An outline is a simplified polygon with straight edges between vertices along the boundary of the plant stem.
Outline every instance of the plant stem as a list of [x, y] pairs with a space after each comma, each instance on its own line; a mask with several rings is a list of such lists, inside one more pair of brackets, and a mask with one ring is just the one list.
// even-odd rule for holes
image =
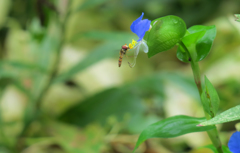
[[[179, 43], [186, 52], [190, 58], [191, 66], [193, 73], [195, 82], [197, 86], [200, 97], [201, 97], [202, 91], [201, 78], [200, 71], [199, 67], [198, 62], [196, 62], [194, 58], [193, 59], [189, 51], [186, 46], [185, 46], [183, 42], [181, 42]], [[218, 132], [215, 125], [214, 124], [215, 128], [214, 129], [207, 131], [208, 135], [210, 138], [213, 144], [216, 148], [218, 152], [219, 153], [224, 153], [222, 149], [222, 145], [219, 137]], [[205, 116], [207, 120], [211, 119], [211, 117], [208, 113], [204, 111]], [[202, 105], [205, 102], [201, 100]]]
[[40, 109], [42, 100], [43, 100], [44, 96], [49, 90], [57, 74], [58, 70], [58, 65], [59, 67], [61, 53], [65, 42], [65, 36], [66, 26], [68, 19], [70, 15], [70, 8], [72, 0], [69, 0], [68, 2], [67, 13], [62, 21], [61, 21], [59, 16], [58, 20], [60, 27], [61, 34], [59, 44], [57, 48], [56, 49], [56, 58], [53, 64], [52, 71], [50, 74], [48, 82], [43, 88], [38, 95], [38, 96], [33, 99], [29, 100], [31, 101], [29, 105], [30, 114], [26, 114], [29, 115], [31, 115], [31, 118], [26, 121], [23, 128], [22, 132], [19, 134], [19, 138], [21, 138], [25, 133], [33, 121], [37, 119], [40, 113]]

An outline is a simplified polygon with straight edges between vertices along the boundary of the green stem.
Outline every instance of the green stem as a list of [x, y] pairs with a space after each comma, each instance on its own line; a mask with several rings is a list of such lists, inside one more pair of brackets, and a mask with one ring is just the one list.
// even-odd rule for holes
[[64, 43], [65, 43], [65, 37], [66, 25], [70, 15], [70, 8], [72, 0], [69, 0], [68, 3], [67, 13], [62, 21], [60, 20], [60, 16], [58, 20], [60, 27], [61, 34], [60, 39], [59, 45], [56, 50], [56, 58], [53, 64], [52, 71], [50, 74], [48, 82], [46, 85], [40, 92], [36, 98], [32, 99], [30, 105], [29, 103], [29, 108], [30, 114], [26, 114], [32, 116], [24, 125], [23, 129], [19, 135], [19, 139], [24, 136], [25, 133], [33, 121], [37, 119], [40, 113], [40, 109], [42, 100], [43, 100], [44, 96], [49, 90], [56, 76], [58, 71], [58, 67], [60, 62], [60, 58]]
[[[194, 58], [193, 59], [189, 51], [186, 46], [185, 46], [183, 42], [181, 42], [179, 43], [186, 52], [190, 58], [191, 66], [193, 73], [195, 82], [197, 86], [200, 97], [202, 93], [201, 77], [200, 72], [200, 71], [199, 67], [198, 62], [196, 62]], [[219, 137], [218, 132], [216, 128], [216, 125], [215, 128], [211, 130], [207, 131], [208, 135], [210, 138], [213, 144], [216, 148], [218, 152], [219, 153], [224, 153], [222, 149], [222, 145]], [[211, 117], [208, 113], [204, 111], [205, 116], [207, 119], [207, 120], [211, 119]], [[202, 105], [205, 102], [201, 100]]]

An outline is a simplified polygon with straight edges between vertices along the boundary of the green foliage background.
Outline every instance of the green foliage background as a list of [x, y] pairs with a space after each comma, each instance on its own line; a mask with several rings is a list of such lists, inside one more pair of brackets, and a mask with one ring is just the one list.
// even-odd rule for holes
[[[168, 15], [180, 16], [187, 23], [187, 28], [194, 25], [216, 25], [217, 35], [212, 47], [211, 52], [200, 64], [201, 73], [206, 75], [216, 89], [220, 98], [219, 113], [239, 104], [240, 92], [240, 24], [234, 21], [234, 14], [239, 13], [240, 4], [238, 0], [227, 1], [221, 0], [197, 0], [193, 1], [181, 0], [72, 0], [71, 6], [67, 7], [68, 0], [0, 0], [0, 153], [7, 153], [107, 153], [130, 153], [133, 149], [140, 132], [147, 126], [162, 119], [176, 115], [186, 115], [198, 117], [203, 116], [200, 100], [192, 75], [190, 65], [179, 61], [176, 56], [177, 47], [149, 58], [142, 52], [138, 55], [136, 67], [130, 68], [127, 63], [128, 59], [124, 57], [122, 67], [118, 68], [118, 61], [119, 51], [122, 45], [130, 43], [132, 39], [137, 40], [137, 36], [130, 31], [130, 24], [144, 12], [144, 18], [151, 20]], [[211, 153], [211, 149], [204, 149], [200, 147], [211, 143], [206, 133], [193, 133], [169, 139], [149, 139], [137, 149], [137, 153], [147, 153], [151, 152], [162, 153], [181, 153], [185, 152], [196, 153], [204, 152]], [[238, 122], [232, 122], [225, 124], [219, 125], [221, 141], [226, 145], [231, 134], [236, 130], [234, 126]]]

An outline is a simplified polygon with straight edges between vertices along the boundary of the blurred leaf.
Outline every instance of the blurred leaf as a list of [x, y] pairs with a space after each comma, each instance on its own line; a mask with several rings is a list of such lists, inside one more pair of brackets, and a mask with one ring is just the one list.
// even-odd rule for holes
[[239, 105], [237, 106], [236, 106], [225, 111], [213, 118], [207, 121], [200, 123], [200, 127], [201, 125], [204, 126], [218, 124], [224, 123], [232, 121], [239, 120], [240, 118], [240, 105]]
[[[184, 37], [183, 37], [182, 41], [187, 48], [191, 55], [192, 56], [194, 57], [194, 54], [196, 50], [195, 49], [195, 45], [198, 40], [204, 35], [206, 31], [202, 31], [198, 32], [189, 34]], [[190, 59], [190, 58], [186, 52], [182, 47], [183, 46], [179, 46], [177, 52], [177, 57], [180, 61], [188, 63], [189, 62], [191, 62], [189, 61], [193, 59]]]
[[175, 116], [162, 120], [147, 127], [140, 135], [137, 142], [135, 147], [134, 150], [135, 151], [140, 144], [146, 140], [150, 138], [171, 138], [179, 136], [185, 134], [195, 132], [199, 132], [206, 131], [210, 130], [214, 128], [214, 126], [199, 127], [195, 126], [200, 123], [205, 120], [207, 119], [203, 118], [197, 118], [181, 115], [177, 116]]
[[6, 68], [10, 67], [18, 69], [21, 69], [19, 70], [23, 69], [26, 70], [24, 69], [31, 71], [38, 71], [42, 73], [47, 73], [47, 70], [44, 68], [40, 66], [36, 65], [34, 65], [26, 63], [15, 61], [0, 61], [0, 67], [3, 68], [8, 67]]
[[[9, 151], [7, 150], [10, 146], [9, 139], [9, 136], [8, 138], [5, 130], [6, 124], [6, 122], [4, 120], [2, 111], [0, 111], [0, 128], [1, 126], [0, 131], [0, 152], [6, 153]], [[7, 86], [11, 84], [12, 82], [13, 81], [9, 78], [0, 77], [0, 99], [2, 99], [3, 92]], [[2, 105], [0, 105], [0, 110], [3, 110]]]
[[[65, 151], [71, 153], [100, 153], [104, 145], [105, 145], [103, 140], [106, 136], [106, 133], [103, 127], [98, 125], [99, 124], [89, 124], [91, 125], [87, 125], [84, 129], [79, 130], [79, 129], [75, 127], [71, 128], [67, 127], [69, 128], [62, 129], [64, 128], [62, 126], [61, 131], [59, 130], [53, 133], [55, 135], [61, 139], [59, 139], [61, 144]], [[55, 128], [52, 128], [53, 131], [56, 128], [57, 128], [58, 130], [59, 126], [54, 126]]]
[[[163, 118], [161, 118], [155, 114], [151, 114], [147, 115], [143, 113], [142, 115], [138, 115], [138, 114], [131, 117], [131, 119], [129, 121], [127, 129], [129, 133], [134, 134], [138, 134], [140, 133], [151, 124], [152, 124]], [[124, 129], [126, 129], [125, 127]]]
[[[56, 83], [69, 79], [78, 73], [90, 66], [106, 58], [115, 57], [119, 56], [119, 52], [117, 52], [121, 47], [124, 43], [124, 41], [126, 42], [130, 42], [131, 41], [127, 39], [125, 40], [119, 41], [113, 42], [107, 42], [101, 45], [95, 49], [90, 53], [82, 60], [67, 71], [59, 75], [54, 81]], [[117, 61], [116, 62], [117, 64]]]
[[40, 152], [55, 153], [53, 150], [56, 149], [61, 150], [68, 153], [96, 153], [101, 152], [102, 147], [105, 145], [103, 140], [106, 136], [106, 132], [103, 127], [97, 124], [92, 124], [88, 125], [84, 128], [78, 128], [78, 127], [67, 124], [57, 122], [48, 118], [44, 122], [44, 126], [46, 127], [46, 131], [43, 129], [41, 129], [41, 132], [46, 132], [51, 134], [51, 137], [30, 137], [26, 138], [26, 142], [28, 146], [32, 146], [33, 147]]
[[150, 77], [145, 77], [141, 79], [139, 79], [121, 88], [128, 88], [135, 94], [139, 96], [144, 97], [150, 95], [157, 95], [163, 97], [164, 97], [165, 93], [164, 92], [163, 83], [163, 79], [158, 75], [154, 75]]
[[14, 86], [27, 96], [28, 98], [32, 98], [31, 92], [27, 89], [26, 88], [23, 84], [21, 79], [23, 79], [19, 76], [19, 72], [26, 70], [33, 72], [32, 71], [36, 70], [41, 72], [42, 73], [46, 73], [46, 70], [45, 70], [39, 66], [37, 66], [25, 63], [13, 61], [1, 61], [0, 64], [0, 86], [4, 86], [10, 84], [14, 85]]
[[11, 153], [11, 151], [10, 150], [5, 147], [7, 146], [1, 145], [0, 146], [0, 152], [3, 153]]
[[81, 10], [92, 8], [102, 4], [106, 2], [107, 1], [109, 0], [86, 0], [81, 4], [80, 5], [76, 10], [77, 11], [83, 11]]
[[59, 75], [54, 81], [55, 82], [59, 82], [64, 81], [71, 78], [74, 75], [80, 72], [93, 64], [98, 62], [103, 59], [108, 57], [112, 57], [118, 53], [111, 49], [115, 47], [115, 44], [107, 43], [105, 43], [103, 44], [90, 53], [82, 60], [71, 68], [71, 69], [64, 73]]
[[[83, 32], [75, 34], [71, 40], [69, 41], [74, 41], [81, 38], [88, 39], [92, 39], [104, 41], [119, 41], [126, 40], [126, 38], [138, 39], [137, 38], [137, 36], [131, 33], [118, 31], [106, 32], [108, 31], [91, 31], [87, 32]], [[126, 41], [125, 43], [127, 44], [130, 43]]]
[[[217, 149], [211, 144], [211, 145], [204, 146], [203, 148], [207, 148], [211, 149], [214, 153], [218, 153]], [[222, 146], [223, 152], [226, 153], [232, 153], [229, 149], [228, 147], [224, 146]]]
[[[0, 84], [0, 90], [4, 90], [8, 85], [12, 83], [12, 79], [7, 77], [2, 77], [1, 75]], [[2, 94], [1, 92], [0, 95]]]
[[24, 85], [20, 82], [19, 78], [13, 75], [6, 73], [4, 73], [6, 71], [1, 71], [2, 73], [0, 73], [0, 93], [1, 91], [0, 96], [2, 93], [1, 89], [2, 90], [4, 90], [5, 87], [11, 84], [13, 85], [23, 93], [29, 98], [31, 98], [32, 95], [31, 95], [30, 91], [26, 89]]
[[23, 93], [29, 98], [30, 98], [31, 100], [32, 96], [31, 92], [27, 89], [25, 87], [21, 82], [18, 81], [20, 80], [14, 80], [13, 83], [13, 85]]
[[1, 0], [0, 3], [0, 29], [1, 29], [3, 25], [4, 25], [6, 20], [8, 17], [8, 13], [10, 12], [11, 6], [12, 1], [6, 0]]
[[237, 18], [234, 20], [240, 22], [240, 14], [235, 14], [233, 15]]
[[169, 81], [180, 87], [181, 89], [182, 90], [187, 93], [187, 94], [195, 99], [200, 102], [199, 94], [197, 89], [196, 86], [196, 85], [193, 78], [190, 78], [183, 75], [179, 73], [171, 73], [173, 72], [169, 73], [170, 72], [164, 73], [164, 72], [160, 74], [160, 78], [161, 76], [164, 80], [162, 81], [166, 82], [164, 81]]
[[214, 87], [211, 83], [207, 78], [205, 75], [205, 88], [204, 88], [202, 93], [201, 98], [203, 102], [204, 110], [213, 117], [216, 116], [217, 110], [218, 112], [219, 104], [220, 100], [217, 92]]
[[43, 27], [40, 22], [41, 22], [39, 18], [33, 18], [31, 22], [31, 23], [28, 28], [31, 35], [33, 39], [39, 41], [40, 43], [43, 39], [46, 34], [47, 36], [46, 28]]
[[111, 115], [117, 116], [116, 117], [121, 120], [125, 114], [138, 114], [143, 111], [144, 107], [141, 103], [141, 99], [137, 96], [133, 95], [127, 90], [116, 89], [112, 88], [97, 94], [95, 96], [91, 97], [90, 97], [79, 104], [71, 108], [65, 113], [61, 115], [60, 119], [68, 123], [74, 124], [79, 126], [83, 126], [86, 125], [91, 122], [97, 121], [102, 123], [106, 121], [107, 117]]
[[54, 81], [55, 83], [67, 80], [74, 76], [76, 74], [80, 72], [90, 66], [106, 58], [117, 57], [119, 56], [119, 49], [120, 51], [122, 45], [127, 44], [135, 37], [137, 37], [132, 34], [119, 32], [108, 32], [95, 31], [91, 32], [83, 33], [79, 35], [77, 34], [73, 40], [78, 38], [76, 37], [86, 37], [90, 39], [105, 40], [106, 40], [106, 42], [102, 44], [95, 49], [90, 53], [82, 60], [67, 71], [59, 75]]
[[155, 20], [151, 22], [151, 26], [152, 26], [151, 30], [146, 32], [144, 38], [147, 42], [147, 44], [149, 48], [148, 56], [149, 58], [153, 56], [158, 53], [169, 50], [170, 49], [176, 45], [182, 38], [185, 35], [186, 31], [186, 25], [184, 21], [180, 18], [176, 16], [170, 15], [168, 16], [162, 17]]
[[59, 38], [55, 38], [59, 35], [58, 34], [56, 31], [55, 35], [45, 35], [45, 36], [41, 42], [38, 47], [39, 47], [38, 50], [39, 59], [38, 64], [39, 65], [44, 68], [48, 69], [50, 68], [49, 66], [51, 63], [54, 56], [54, 54], [58, 48], [56, 47], [58, 47], [60, 42]]
[[[141, 79], [123, 86], [117, 89], [109, 89], [105, 91], [99, 93], [92, 97], [90, 97], [82, 102], [70, 108], [67, 112], [60, 116], [60, 119], [68, 123], [74, 124], [79, 126], [83, 126], [91, 122], [97, 121], [103, 123], [104, 123], [109, 116], [114, 116], [121, 120], [126, 115], [131, 118], [124, 123], [129, 124], [124, 127], [129, 130], [136, 132], [136, 130], [142, 131], [145, 126], [156, 121], [157, 117], [155, 116], [154, 112], [150, 113], [150, 111], [146, 116], [146, 105], [144, 108], [143, 98], [150, 98], [157, 97], [161, 99], [159, 102], [163, 102], [165, 95], [163, 87], [163, 83], [162, 78], [157, 75]], [[142, 120], [141, 127], [134, 126], [130, 127], [134, 123], [138, 123]], [[155, 108], [157, 112], [162, 108]], [[151, 117], [151, 121], [146, 119], [150, 119]]]

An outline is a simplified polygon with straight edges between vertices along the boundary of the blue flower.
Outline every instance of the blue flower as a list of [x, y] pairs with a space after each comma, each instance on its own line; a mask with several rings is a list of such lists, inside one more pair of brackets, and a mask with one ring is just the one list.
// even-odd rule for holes
[[129, 44], [129, 48], [134, 50], [134, 59], [132, 63], [129, 63], [130, 68], [131, 67], [134, 67], [136, 63], [136, 59], [140, 50], [142, 50], [146, 53], [148, 53], [148, 48], [147, 43], [143, 38], [145, 34], [145, 32], [151, 29], [151, 24], [150, 26], [151, 21], [147, 19], [142, 20], [144, 13], [142, 13], [142, 14], [139, 18], [134, 21], [130, 27], [131, 31], [136, 34], [139, 38], [136, 43], [136, 41], [134, 40], [131, 41], [133, 42]]
[[142, 20], [144, 14], [142, 11], [142, 15], [139, 18], [134, 21], [133, 22], [131, 26], [130, 27], [131, 31], [136, 34], [139, 38], [137, 41], [138, 41], [138, 42], [142, 40], [145, 34], [145, 32], [149, 30], [150, 29], [150, 25], [151, 21], [147, 19]]
[[228, 144], [229, 150], [233, 153], [240, 153], [240, 132], [236, 131], [236, 132], [231, 135], [233, 136], [231, 136], [229, 141]]

